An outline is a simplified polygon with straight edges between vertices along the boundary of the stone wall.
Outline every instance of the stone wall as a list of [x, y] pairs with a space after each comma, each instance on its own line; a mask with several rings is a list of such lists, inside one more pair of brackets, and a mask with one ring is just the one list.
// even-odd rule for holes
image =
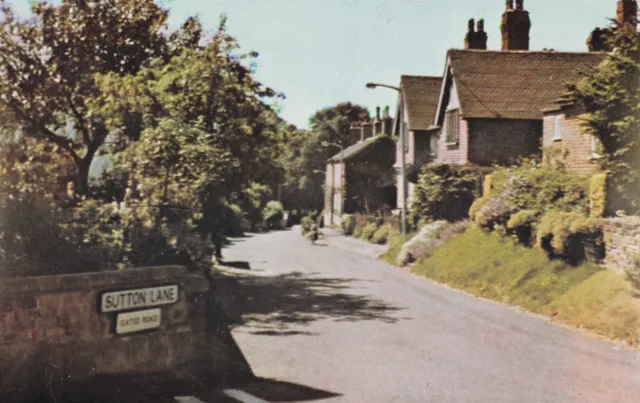
[[640, 217], [624, 217], [620, 218], [607, 219], [604, 226], [605, 232], [606, 254], [604, 263], [605, 267], [621, 274], [636, 269], [636, 260], [640, 259]]
[[[211, 320], [209, 283], [203, 275], [189, 274], [183, 267], [159, 267], [122, 271], [50, 276], [0, 280], [0, 394], [19, 392], [38, 393], [55, 385], [57, 389], [64, 390], [66, 385], [101, 376], [128, 374], [142, 375], [147, 374], [170, 373], [178, 379], [193, 379], [227, 371], [228, 362], [239, 359], [238, 351], [224, 334], [225, 325], [217, 324], [216, 331], [211, 331]], [[100, 313], [100, 297], [103, 292], [153, 287], [164, 285], [178, 285], [178, 300], [174, 304], [161, 306], [161, 323], [158, 329], [121, 335], [115, 334], [117, 312]]]

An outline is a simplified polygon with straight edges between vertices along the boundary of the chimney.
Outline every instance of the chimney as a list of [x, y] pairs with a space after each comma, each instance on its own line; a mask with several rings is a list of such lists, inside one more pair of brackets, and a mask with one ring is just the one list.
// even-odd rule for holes
[[515, 10], [513, 0], [507, 0], [506, 5], [506, 9], [502, 16], [502, 22], [501, 26], [502, 36], [502, 51], [521, 50], [529, 50], [529, 36], [531, 27], [531, 23], [528, 11], [524, 10], [524, 0], [515, 0]]
[[604, 30], [599, 28], [595, 28], [590, 35], [587, 40], [587, 44], [589, 52], [598, 52], [607, 51], [608, 49], [606, 37], [608, 33], [608, 30]]
[[375, 119], [373, 123], [373, 134], [374, 136], [379, 134], [382, 133], [382, 126], [383, 122], [382, 122], [380, 113], [381, 109], [378, 105], [376, 108], [376, 115]]
[[638, 16], [638, 5], [636, 0], [619, 0], [617, 4], [617, 14], [616, 21], [618, 26], [622, 26], [626, 24], [631, 24], [636, 28], [638, 21], [637, 14]]
[[361, 141], [364, 141], [371, 137], [372, 137], [373, 127], [373, 125], [371, 121], [366, 121], [361, 124]]
[[487, 50], [487, 40], [488, 38], [486, 33], [484, 30], [484, 20], [482, 19], [478, 20], [477, 25], [477, 30], [474, 26], [474, 19], [470, 19], [468, 25], [468, 31], [465, 37], [465, 49], [472, 49]]
[[390, 110], [389, 106], [385, 106], [383, 114], [383, 124], [382, 133], [386, 134], [386, 135], [390, 136], [392, 135], [393, 125], [393, 119], [390, 115]]

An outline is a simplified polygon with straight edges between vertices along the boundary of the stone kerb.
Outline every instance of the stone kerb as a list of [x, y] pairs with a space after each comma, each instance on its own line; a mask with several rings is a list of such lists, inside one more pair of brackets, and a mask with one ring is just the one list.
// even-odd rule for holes
[[[198, 376], [194, 372], [204, 368], [211, 358], [207, 328], [206, 298], [198, 297], [210, 289], [205, 276], [190, 274], [184, 267], [152, 267], [120, 271], [10, 279], [0, 280], [0, 391], [0, 395], [21, 390], [33, 393], [51, 383], [60, 385], [100, 375], [121, 374], [150, 374], [168, 372], [180, 377]], [[121, 312], [101, 312], [101, 295], [105, 292], [141, 289], [174, 285], [178, 287], [177, 300], [165, 305], [129, 309], [125, 312], [137, 312], [152, 308], [159, 309], [160, 315], [154, 315], [153, 328], [116, 335], [116, 319]]]

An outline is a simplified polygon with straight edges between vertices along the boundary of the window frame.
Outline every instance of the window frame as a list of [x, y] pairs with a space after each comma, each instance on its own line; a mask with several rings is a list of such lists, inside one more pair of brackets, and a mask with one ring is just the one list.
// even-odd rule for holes
[[445, 113], [445, 144], [448, 146], [455, 146], [459, 145], [460, 133], [460, 112], [459, 108], [448, 109]]

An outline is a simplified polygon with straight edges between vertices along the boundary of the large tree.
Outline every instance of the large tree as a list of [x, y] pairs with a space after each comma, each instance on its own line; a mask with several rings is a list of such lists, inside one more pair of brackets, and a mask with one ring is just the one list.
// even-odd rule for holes
[[599, 162], [604, 171], [608, 173], [609, 183], [612, 194], [609, 207], [612, 212], [618, 209], [633, 212], [640, 210], [640, 44], [635, 24], [625, 24], [614, 28], [612, 35], [608, 39], [613, 50], [599, 67], [586, 73], [583, 80], [570, 86], [570, 94], [573, 100], [585, 108], [588, 113], [585, 124], [589, 132], [600, 141], [600, 157]]
[[77, 169], [77, 187], [80, 192], [86, 192], [90, 166], [96, 154], [109, 134], [104, 117], [88, 106], [92, 100], [101, 93], [94, 77], [110, 73], [122, 76], [138, 73], [151, 59], [166, 55], [167, 42], [162, 34], [165, 27], [167, 12], [156, 5], [153, 0], [68, 0], [57, 6], [42, 2], [33, 4], [31, 19], [19, 20], [5, 0], [0, 0], [0, 103], [21, 123], [24, 133], [40, 140], [54, 144], [73, 159]]

